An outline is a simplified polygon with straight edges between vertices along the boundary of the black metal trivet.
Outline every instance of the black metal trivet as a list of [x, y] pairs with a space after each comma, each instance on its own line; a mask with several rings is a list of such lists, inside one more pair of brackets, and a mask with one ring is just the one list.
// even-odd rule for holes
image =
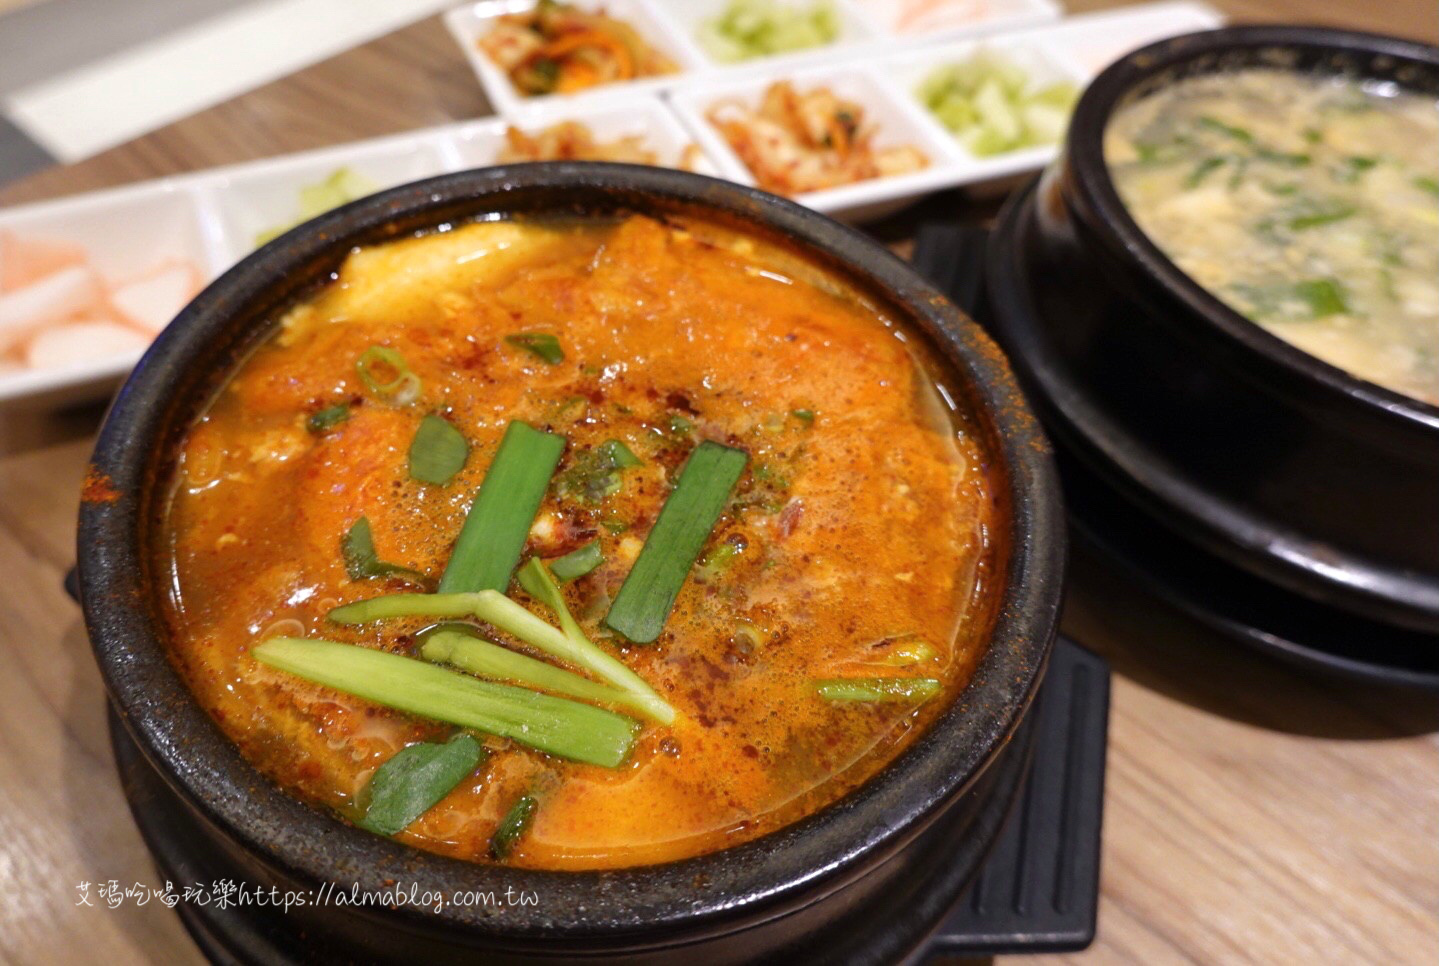
[[[1057, 643], [1034, 709], [1037, 729], [1033, 765], [1017, 809], [981, 871], [925, 949], [928, 956], [1075, 951], [1087, 947], [1094, 939], [1097, 915], [1100, 843], [1109, 695], [1109, 668], [1103, 659], [1062, 638]], [[920, 227], [912, 260], [914, 267], [943, 290], [960, 309], [975, 317], [981, 313], [987, 229], [948, 223]]]
[[1062, 638], [1057, 643], [1035, 704], [1035, 748], [1031, 770], [1016, 810], [978, 875], [926, 948], [928, 956], [1075, 951], [1087, 947], [1095, 936], [1110, 675], [1104, 659]]

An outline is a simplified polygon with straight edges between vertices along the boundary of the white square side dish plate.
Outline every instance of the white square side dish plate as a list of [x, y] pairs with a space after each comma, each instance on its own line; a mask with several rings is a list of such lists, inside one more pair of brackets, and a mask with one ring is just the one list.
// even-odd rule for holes
[[588, 105], [581, 110], [564, 101], [537, 107], [514, 119], [487, 119], [446, 129], [446, 145], [453, 153], [454, 167], [460, 169], [498, 164], [506, 143], [507, 129], [512, 126], [533, 137], [554, 125], [569, 121], [581, 122], [600, 143], [633, 137], [645, 149], [653, 153], [661, 166], [681, 168], [716, 177], [720, 172], [707, 154], [657, 96], [640, 94]]
[[[143, 312], [143, 303], [159, 304], [161, 316], [171, 315], [228, 265], [218, 222], [192, 185], [180, 178], [158, 181], [1, 211], [0, 273], [5, 273], [7, 291], [0, 295], [0, 356], [7, 363], [0, 370], [0, 407], [28, 403], [53, 407], [94, 398], [131, 368], [165, 320]], [[67, 363], [27, 369], [18, 360], [54, 357], [56, 335], [69, 347]], [[159, 280], [159, 293], [144, 283], [177, 268], [180, 281]], [[52, 261], [50, 266], [17, 264], [22, 261]]]
[[227, 265], [237, 262], [260, 246], [262, 234], [278, 234], [308, 218], [302, 207], [302, 193], [321, 185], [341, 171], [354, 183], [356, 198], [394, 186], [439, 174], [454, 167], [436, 135], [406, 135], [331, 147], [240, 166], [214, 170], [200, 177], [200, 183], [210, 192], [219, 213]]
[[850, 0], [853, 4], [872, 20], [883, 34], [899, 38], [931, 41], [955, 38], [969, 34], [984, 34], [1026, 27], [1058, 19], [1064, 12], [1056, 0]]
[[854, 58], [867, 48], [882, 42], [886, 38], [870, 18], [849, 0], [771, 0], [777, 5], [799, 13], [808, 12], [821, 5], [832, 12], [838, 31], [834, 40], [827, 44], [748, 59], [726, 60], [717, 56], [706, 43], [703, 35], [707, 26], [726, 11], [733, 0], [658, 0], [656, 7], [675, 33], [690, 44], [707, 67], [730, 72], [771, 69], [775, 67]]
[[937, 137], [945, 139], [960, 155], [953, 184], [981, 184], [1037, 169], [1048, 163], [1057, 151], [1057, 142], [982, 155], [970, 151], [962, 141], [963, 131], [950, 131], [920, 98], [919, 87], [935, 72], [979, 58], [993, 58], [1016, 66], [1027, 75], [1030, 88], [1036, 90], [1052, 83], [1068, 83], [1081, 90], [1090, 76], [1062, 52], [1054, 49], [1044, 41], [1045, 29], [1015, 34], [1005, 34], [925, 48], [907, 57], [896, 57], [880, 65], [880, 71], [903, 100], [922, 115], [924, 125]]
[[875, 178], [822, 190], [796, 193], [793, 200], [816, 210], [851, 221], [877, 217], [951, 181], [958, 152], [924, 125], [918, 114], [903, 104], [871, 68], [855, 65], [813, 67], [802, 70], [776, 70], [756, 75], [693, 83], [671, 93], [670, 103], [704, 150], [714, 157], [724, 178], [754, 186], [758, 180], [710, 118], [711, 110], [754, 109], [772, 83], [789, 80], [800, 94], [824, 87], [839, 97], [857, 103], [863, 110], [862, 126], [873, 129], [876, 149], [913, 146], [930, 161], [927, 167], [912, 172]]
[[480, 41], [491, 31], [502, 16], [533, 10], [538, 0], [481, 0], [449, 11], [443, 15], [444, 23], [468, 60], [490, 104], [498, 115], [512, 117], [551, 103], [585, 102], [636, 93], [653, 92], [672, 85], [684, 76], [707, 69], [707, 63], [696, 45], [682, 35], [657, 7], [661, 0], [653, 4], [648, 0], [571, 0], [573, 6], [588, 11], [603, 9], [605, 13], [625, 22], [635, 29], [647, 43], [678, 65], [678, 73], [640, 78], [595, 87], [573, 93], [527, 96], [518, 91], [506, 73], [480, 47]]

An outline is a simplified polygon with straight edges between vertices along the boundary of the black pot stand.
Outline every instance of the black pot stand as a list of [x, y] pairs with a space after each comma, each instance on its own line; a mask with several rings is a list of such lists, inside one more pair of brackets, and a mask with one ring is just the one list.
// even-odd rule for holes
[[[1022, 326], [1003, 324], [985, 306], [1003, 299], [1009, 312], [1028, 301], [1003, 291], [986, 290], [981, 276], [987, 259], [1020, 260], [1014, 228], [1025, 207], [1035, 202], [1034, 180], [1012, 198], [995, 230], [932, 224], [921, 229], [915, 251], [915, 266], [939, 284], [996, 337], [1012, 362], [1031, 403], [1044, 422], [1058, 456], [1072, 537], [1114, 564], [1141, 587], [1214, 632], [1298, 666], [1348, 678], [1402, 687], [1439, 690], [1439, 641], [1434, 636], [1366, 618], [1288, 590], [1238, 568], [1200, 547], [1130, 497], [1131, 481], [1116, 478], [1114, 468], [1098, 465], [1084, 439], [1084, 428], [1075, 424], [1029, 373], [1030, 367], [1042, 364], [1057, 371], [1055, 349], [1044, 335], [1047, 325], [1060, 323], [1025, 315]], [[1080, 392], [1076, 385], [1067, 384], [1066, 391]]]

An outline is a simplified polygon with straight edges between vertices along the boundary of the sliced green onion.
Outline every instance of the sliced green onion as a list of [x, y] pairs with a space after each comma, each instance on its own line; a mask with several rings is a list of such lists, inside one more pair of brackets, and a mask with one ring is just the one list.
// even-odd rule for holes
[[1254, 143], [1253, 134], [1247, 130], [1221, 121], [1211, 116], [1205, 115], [1198, 118], [1198, 123], [1207, 128], [1247, 144]]
[[1288, 221], [1288, 227], [1292, 230], [1303, 230], [1336, 222], [1346, 219], [1354, 215], [1358, 209], [1350, 205], [1336, 205], [1320, 210], [1313, 211], [1293, 217]]
[[1294, 293], [1306, 303], [1313, 318], [1318, 318], [1349, 311], [1349, 307], [1342, 288], [1336, 280], [1325, 278], [1298, 281], [1294, 286]]
[[686, 436], [693, 430], [694, 426], [693, 422], [684, 416], [677, 413], [670, 415], [668, 421], [668, 427], [671, 434], [678, 436]]
[[867, 663], [896, 667], [909, 666], [933, 659], [937, 654], [936, 649], [925, 640], [913, 635], [902, 635], [894, 640], [893, 646], [889, 647], [882, 655], [868, 660]]
[[540, 431], [515, 420], [509, 424], [495, 456], [471, 506], [439, 586], [440, 593], [471, 592], [487, 589], [501, 591], [507, 588], [526, 541], [531, 526], [565, 446], [565, 438]]
[[1419, 176], [1414, 178], [1413, 183], [1417, 188], [1439, 198], [1439, 178], [1424, 176]]
[[[524, 590], [555, 613], [572, 656], [565, 658], [584, 667], [608, 681], [634, 694], [643, 702], [647, 713], [661, 723], [670, 724], [675, 716], [674, 709], [634, 672], [592, 642], [570, 612], [562, 591], [550, 572], [538, 558], [531, 558], [519, 571], [519, 581]], [[519, 614], [531, 616], [528, 611], [515, 605]]]
[[1227, 159], [1220, 157], [1209, 157], [1199, 162], [1191, 171], [1184, 181], [1184, 187], [1189, 188], [1198, 187], [1209, 173], [1225, 164]]
[[[356, 363], [357, 372], [361, 380], [370, 391], [381, 397], [400, 405], [405, 405], [418, 399], [422, 384], [418, 376], [410, 370], [404, 358], [397, 350], [374, 344], [363, 352]], [[386, 379], [387, 370], [393, 372], [393, 378]]]
[[597, 448], [602, 457], [616, 467], [621, 469], [641, 466], [644, 462], [622, 441], [615, 439], [610, 439]]
[[569, 553], [550, 561], [548, 565], [551, 572], [558, 581], [565, 582], [576, 579], [593, 571], [603, 562], [603, 555], [599, 542], [594, 540]]
[[629, 529], [630, 524], [626, 521], [617, 517], [610, 516], [600, 519], [601, 526], [608, 532], [612, 534], [617, 534], [622, 533]]
[[518, 841], [528, 829], [538, 808], [538, 800], [531, 795], [524, 795], [517, 800], [506, 813], [494, 832], [490, 841], [490, 854], [497, 861], [507, 860]]
[[562, 631], [573, 640], [589, 643], [582, 629], [572, 615], [564, 598], [561, 588], [541, 560], [532, 557], [520, 570], [518, 574], [519, 583], [526, 593], [552, 610], [559, 621]]
[[720, 542], [702, 557], [695, 569], [694, 578], [701, 583], [711, 583], [728, 570], [745, 548], [744, 541], [732, 538]]
[[642, 465], [642, 461], [621, 441], [612, 439], [591, 450], [584, 451], [577, 456], [572, 464], [555, 479], [556, 494], [560, 499], [576, 498], [588, 504], [598, 504], [620, 490], [622, 483], [620, 472], [624, 469]]
[[1335, 179], [1345, 183], [1355, 183], [1363, 173], [1377, 166], [1379, 162], [1377, 158], [1361, 156], [1350, 156], [1343, 161], [1343, 166], [1334, 175]]
[[330, 641], [274, 637], [252, 648], [251, 655], [262, 663], [314, 682], [400, 711], [494, 734], [551, 754], [595, 765], [617, 767], [629, 756], [634, 744], [639, 723], [604, 709], [519, 688], [484, 681], [419, 660], [376, 649]]
[[813, 685], [820, 696], [831, 701], [876, 702], [904, 700], [925, 700], [937, 694], [943, 688], [940, 680], [929, 678], [853, 678], [849, 679], [827, 679], [815, 681]]
[[808, 426], [814, 422], [815, 414], [812, 410], [801, 408], [791, 410], [791, 415], [798, 420]]
[[392, 836], [402, 831], [441, 800], [476, 769], [486, 754], [480, 744], [469, 734], [459, 734], [446, 743], [419, 743], [408, 746], [389, 758], [377, 769], [365, 787], [369, 805], [358, 825], [378, 834]]
[[351, 414], [349, 404], [341, 403], [315, 412], [308, 417], [306, 425], [309, 432], [316, 435], [322, 435], [337, 425], [347, 420]]
[[557, 337], [553, 334], [540, 332], [523, 332], [505, 336], [505, 341], [511, 345], [526, 351], [550, 365], [555, 365], [564, 361], [565, 355]]
[[342, 606], [329, 612], [328, 619], [341, 624], [359, 624], [398, 617], [419, 616], [454, 619], [472, 617], [489, 624], [548, 654], [591, 672], [605, 681], [636, 696], [648, 717], [666, 725], [674, 720], [675, 711], [636, 674], [616, 658], [602, 650], [579, 631], [567, 609], [555, 608], [562, 620], [575, 627], [577, 633], [569, 634], [549, 624], [514, 601], [492, 589], [475, 593], [399, 594], [376, 597]]
[[340, 543], [348, 577], [353, 580], [393, 576], [420, 581], [424, 581], [424, 575], [414, 569], [381, 560], [375, 549], [371, 524], [363, 514], [345, 534]]
[[748, 461], [747, 453], [706, 440], [696, 447], [685, 466], [605, 620], [605, 625], [636, 643], [650, 643], [659, 636], [686, 577], [698, 557]]
[[754, 622], [740, 618], [736, 622], [732, 640], [743, 645], [749, 650], [754, 650], [763, 646], [766, 641], [766, 636]]
[[1256, 155], [1259, 159], [1291, 167], [1304, 167], [1312, 163], [1312, 156], [1308, 154], [1276, 151], [1262, 148], [1256, 151]]
[[647, 715], [646, 706], [630, 692], [595, 682], [574, 673], [514, 651], [480, 637], [466, 625], [463, 631], [453, 625], [442, 625], [425, 636], [420, 652], [422, 659], [437, 664], [448, 664], [480, 677], [537, 689], [556, 694], [602, 704], [620, 705]]
[[447, 484], [463, 467], [468, 457], [469, 447], [463, 435], [449, 422], [438, 415], [428, 414], [421, 420], [409, 449], [409, 471], [412, 478], [432, 484], [441, 485]]

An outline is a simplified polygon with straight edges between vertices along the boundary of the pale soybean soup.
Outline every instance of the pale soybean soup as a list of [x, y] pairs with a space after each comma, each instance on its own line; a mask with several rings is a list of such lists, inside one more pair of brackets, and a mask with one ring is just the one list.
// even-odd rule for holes
[[1105, 155], [1120, 195], [1142, 229], [1186, 273], [1240, 313], [1286, 341], [1358, 377], [1421, 400], [1439, 404], [1439, 116], [1435, 98], [1382, 84], [1334, 76], [1259, 68], [1186, 78], [1128, 105], [1116, 114], [1105, 133]]

